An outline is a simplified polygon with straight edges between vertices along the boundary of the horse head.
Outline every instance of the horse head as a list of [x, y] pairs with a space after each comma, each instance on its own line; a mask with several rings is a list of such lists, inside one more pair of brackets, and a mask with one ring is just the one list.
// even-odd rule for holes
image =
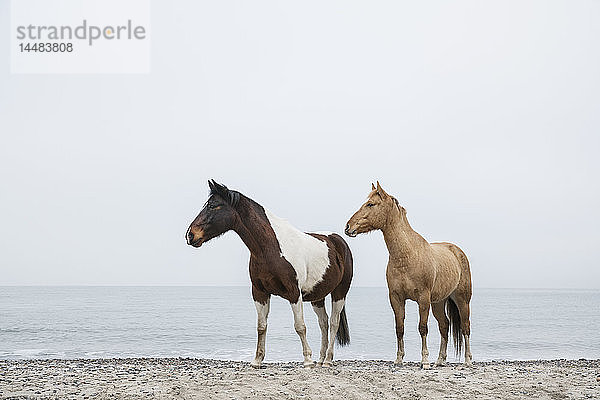
[[213, 180], [209, 180], [208, 183], [210, 190], [210, 194], [208, 199], [203, 208], [195, 219], [191, 223], [186, 233], [186, 239], [188, 244], [194, 247], [199, 247], [204, 243], [214, 238], [219, 236], [232, 229], [238, 217], [235, 207], [239, 201], [240, 193], [236, 191], [229, 190], [226, 186], [219, 184]]
[[372, 189], [366, 201], [353, 215], [346, 224], [345, 234], [353, 238], [359, 234], [381, 229], [385, 226], [389, 213], [396, 208], [401, 209], [396, 199], [385, 192], [377, 180], [377, 186], [372, 184]]

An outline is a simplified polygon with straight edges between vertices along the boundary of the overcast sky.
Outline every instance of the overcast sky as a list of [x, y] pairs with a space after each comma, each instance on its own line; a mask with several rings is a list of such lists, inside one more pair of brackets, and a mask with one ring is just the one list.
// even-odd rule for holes
[[[108, 284], [113, 285], [249, 285], [247, 249], [233, 232], [198, 249], [187, 246], [183, 234], [208, 197], [207, 179], [213, 178], [245, 194], [301, 229], [342, 231], [347, 220], [361, 204], [376, 180], [407, 209], [412, 227], [430, 241], [452, 241], [460, 246], [470, 258], [475, 287], [600, 288], [600, 159], [600, 1], [381, 1], [375, 2], [185, 1], [152, 3], [152, 73], [147, 75], [10, 75], [8, 1], [0, 0], [0, 137], [0, 285]], [[347, 239], [355, 256], [355, 286], [385, 286], [386, 249], [380, 232]]]

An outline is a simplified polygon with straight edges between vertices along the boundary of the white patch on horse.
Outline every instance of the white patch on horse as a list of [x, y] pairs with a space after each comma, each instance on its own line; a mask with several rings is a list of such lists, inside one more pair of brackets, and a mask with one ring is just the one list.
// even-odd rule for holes
[[328, 247], [326, 243], [293, 227], [290, 223], [276, 216], [267, 210], [265, 210], [266, 215], [279, 243], [281, 254], [292, 266], [296, 272], [299, 287], [302, 292], [309, 293], [322, 279], [329, 265]]

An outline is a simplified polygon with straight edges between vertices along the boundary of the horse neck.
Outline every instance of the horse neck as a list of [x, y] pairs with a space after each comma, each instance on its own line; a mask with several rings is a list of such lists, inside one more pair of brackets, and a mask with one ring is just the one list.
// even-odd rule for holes
[[248, 198], [242, 196], [237, 207], [239, 218], [233, 229], [240, 237], [253, 256], [261, 256], [266, 246], [273, 245], [278, 246], [276, 239], [269, 229], [269, 223], [267, 219], [263, 208], [259, 204]]
[[382, 230], [388, 251], [391, 258], [406, 258], [417, 252], [424, 239], [419, 234], [413, 230], [408, 221], [405, 214], [402, 214], [397, 208], [388, 216], [388, 220]]

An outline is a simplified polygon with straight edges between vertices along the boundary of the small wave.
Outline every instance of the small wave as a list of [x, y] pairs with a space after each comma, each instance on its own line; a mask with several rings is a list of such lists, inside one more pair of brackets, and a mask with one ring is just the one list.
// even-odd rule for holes
[[30, 348], [26, 349], [18, 349], [2, 353], [1, 357], [9, 359], [35, 359], [58, 358], [65, 358], [66, 355], [65, 352], [59, 351], [53, 351], [49, 349], [43, 348]]

